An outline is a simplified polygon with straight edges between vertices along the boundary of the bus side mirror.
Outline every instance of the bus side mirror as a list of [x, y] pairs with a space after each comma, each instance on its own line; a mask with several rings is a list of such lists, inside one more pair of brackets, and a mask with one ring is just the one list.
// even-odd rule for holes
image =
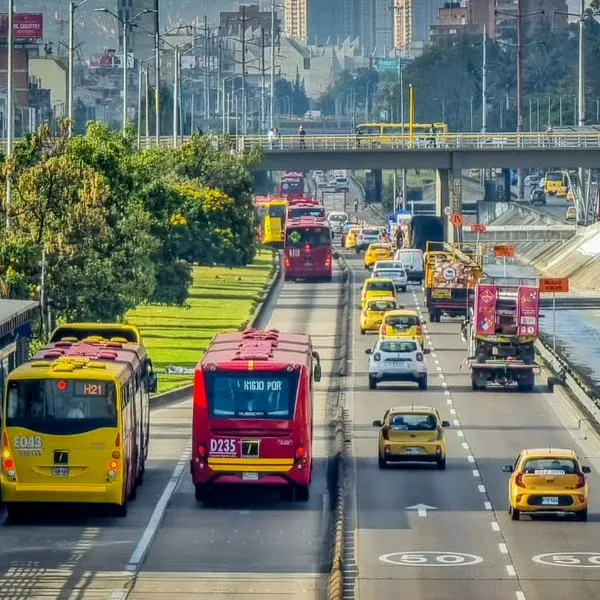
[[591, 468], [588, 466], [582, 466], [582, 473], [586, 474], [590, 474], [591, 472]]
[[158, 388], [157, 379], [157, 374], [153, 372], [151, 372], [148, 376], [148, 388], [150, 393], [156, 393]]
[[321, 380], [322, 372], [320, 364], [316, 364], [313, 370], [313, 378], [315, 382], [320, 382]]
[[372, 426], [377, 427], [382, 427], [383, 425], [382, 421], [380, 420], [376, 420], [372, 422]]

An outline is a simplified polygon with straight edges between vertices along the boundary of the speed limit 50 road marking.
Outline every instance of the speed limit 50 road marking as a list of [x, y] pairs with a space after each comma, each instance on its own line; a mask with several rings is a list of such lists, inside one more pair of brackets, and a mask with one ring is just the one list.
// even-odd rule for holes
[[398, 566], [427, 567], [462, 567], [474, 565], [483, 562], [483, 557], [473, 554], [454, 552], [428, 551], [407, 551], [390, 553], [379, 556], [379, 560], [387, 564]]
[[533, 556], [532, 559], [535, 563], [551, 566], [582, 568], [600, 568], [600, 552], [559, 552], [557, 553], [546, 553]]

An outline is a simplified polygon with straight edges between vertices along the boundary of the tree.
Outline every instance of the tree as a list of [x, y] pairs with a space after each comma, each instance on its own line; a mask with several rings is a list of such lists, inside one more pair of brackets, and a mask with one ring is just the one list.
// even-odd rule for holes
[[354, 109], [360, 109], [364, 114], [367, 98], [367, 90], [368, 88], [370, 98], [369, 103], [372, 107], [372, 100], [375, 96], [379, 79], [379, 74], [376, 70], [368, 69], [356, 73], [352, 73], [347, 70], [342, 71], [338, 76], [334, 85], [324, 94], [319, 98], [319, 106], [323, 113], [329, 115], [336, 115], [336, 103], [342, 102], [349, 106], [353, 102]]
[[304, 82], [300, 80], [298, 71], [294, 83], [284, 78], [278, 78], [275, 82], [275, 97], [280, 99], [280, 112], [286, 112], [283, 98], [287, 98], [288, 105], [290, 112], [294, 115], [303, 115], [309, 108], [309, 101], [305, 89]]

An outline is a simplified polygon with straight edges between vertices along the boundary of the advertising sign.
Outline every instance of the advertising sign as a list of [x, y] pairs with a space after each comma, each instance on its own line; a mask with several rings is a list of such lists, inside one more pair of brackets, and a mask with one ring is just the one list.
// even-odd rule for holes
[[[39, 40], [43, 39], [43, 15], [40, 13], [15, 13], [13, 20], [13, 26], [14, 38], [16, 41], [35, 40]], [[8, 36], [8, 13], [0, 13], [0, 39], [6, 40]]]
[[521, 336], [538, 336], [539, 310], [539, 289], [531, 287], [518, 287], [518, 310], [517, 315], [518, 321], [518, 334]]
[[496, 304], [498, 297], [498, 288], [493, 285], [487, 285], [481, 284], [477, 286], [475, 301], [475, 326], [477, 335], [493, 335], [495, 331], [496, 309]]
[[569, 278], [540, 278], [539, 282], [539, 286], [540, 292], [545, 293], [564, 293], [569, 291]]
[[399, 63], [397, 59], [386, 59], [379, 58], [377, 61], [377, 71], [397, 71], [399, 67]]

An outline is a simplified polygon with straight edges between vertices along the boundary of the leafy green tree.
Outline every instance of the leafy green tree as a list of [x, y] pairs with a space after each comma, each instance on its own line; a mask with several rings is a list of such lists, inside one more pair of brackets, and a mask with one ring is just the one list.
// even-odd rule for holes
[[303, 115], [309, 108], [310, 103], [306, 93], [304, 81], [300, 79], [299, 72], [297, 72], [294, 83], [284, 78], [280, 78], [276, 79], [274, 88], [276, 97], [283, 98], [288, 98], [291, 105], [291, 111], [293, 115]]

